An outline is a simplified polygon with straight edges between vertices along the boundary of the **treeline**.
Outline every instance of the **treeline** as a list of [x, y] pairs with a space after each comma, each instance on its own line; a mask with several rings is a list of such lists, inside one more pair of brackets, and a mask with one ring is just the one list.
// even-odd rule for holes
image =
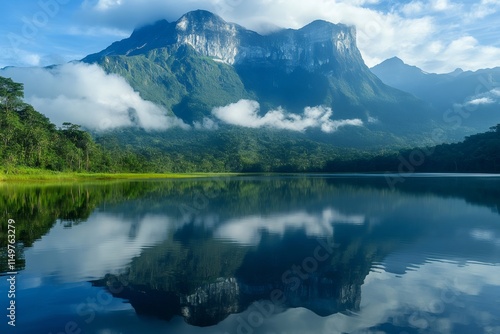
[[25, 167], [57, 171], [96, 172], [152, 172], [157, 173], [180, 172], [382, 172], [386, 171], [405, 172], [500, 172], [500, 124], [488, 132], [467, 137], [463, 143], [439, 145], [435, 147], [410, 149], [384, 154], [341, 148], [309, 139], [305, 134], [283, 130], [238, 128], [226, 126], [214, 131], [173, 129], [161, 132], [150, 132], [138, 129], [121, 129], [110, 132], [90, 134], [78, 125], [66, 123], [59, 129], [30, 105], [23, 102], [23, 85], [6, 78], [0, 77], [0, 172], [11, 173]]
[[15, 82], [8, 78], [0, 77], [0, 165], [7, 174], [21, 167], [28, 167], [60, 171], [100, 171], [110, 169], [110, 158], [94, 141], [89, 133], [80, 129], [80, 126], [69, 123], [64, 123], [62, 128], [58, 128], [46, 117], [38, 112], [30, 105], [23, 102], [23, 85]]
[[[306, 138], [305, 134], [285, 130], [265, 129], [250, 129], [222, 126], [217, 130], [192, 130], [172, 129], [162, 132], [151, 132], [130, 128], [97, 135], [96, 141], [109, 151], [124, 155], [128, 158], [127, 162], [133, 170], [145, 170], [153, 172], [247, 172], [251, 173], [272, 172], [321, 172], [328, 160], [339, 157], [357, 157], [362, 155], [353, 150], [336, 148], [331, 145], [315, 142]], [[125, 157], [120, 158], [124, 161]]]
[[49, 119], [35, 110], [32, 106], [23, 102], [23, 85], [8, 78], [0, 77], [0, 170], [8, 174], [26, 167], [57, 171], [96, 172], [154, 172], [158, 173], [175, 172], [290, 172], [321, 171], [327, 161], [336, 155], [339, 150], [325, 144], [318, 143], [285, 131], [260, 131], [229, 127], [214, 131], [202, 131], [174, 129], [162, 132], [149, 132], [139, 129], [119, 129], [111, 132], [90, 134], [78, 125], [65, 122], [60, 129], [51, 123]]
[[398, 152], [381, 155], [366, 157], [344, 160], [333, 160], [328, 162], [324, 170], [326, 172], [396, 172], [400, 173], [443, 172], [454, 172], [463, 173], [467, 172], [488, 173], [500, 173], [500, 123], [486, 132], [469, 136], [463, 141], [459, 143], [447, 144], [443, 144], [433, 147], [406, 149]]

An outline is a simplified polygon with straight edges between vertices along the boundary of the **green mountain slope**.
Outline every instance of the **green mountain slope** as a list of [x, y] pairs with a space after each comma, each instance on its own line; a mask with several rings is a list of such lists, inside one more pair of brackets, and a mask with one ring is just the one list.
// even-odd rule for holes
[[455, 131], [469, 134], [485, 131], [494, 124], [500, 123], [500, 100], [498, 96], [498, 88], [500, 84], [500, 68], [484, 69], [476, 71], [463, 71], [459, 68], [453, 72], [443, 74], [427, 73], [416, 67], [405, 64], [401, 59], [395, 57], [385, 61], [371, 69], [384, 83], [412, 94], [434, 106], [452, 126], [461, 127]]
[[154, 102], [163, 106], [180, 117], [185, 121], [191, 123], [202, 118], [201, 116], [209, 114], [213, 107], [230, 104], [245, 98], [253, 98], [252, 94], [248, 93], [233, 67], [223, 63], [216, 62], [209, 58], [200, 56], [189, 46], [182, 45], [180, 46], [160, 48], [149, 51], [143, 55], [126, 56], [122, 55], [106, 56], [98, 62], [108, 73], [114, 73], [123, 77], [140, 93], [143, 98]]
[[[333, 108], [333, 120], [357, 118], [363, 122], [364, 132], [350, 127], [355, 142], [374, 148], [373, 141], [380, 145], [379, 137], [389, 138], [382, 145], [393, 145], [398, 142], [423, 143], [430, 138], [431, 129], [444, 126], [440, 115], [426, 103], [409, 94], [385, 85], [366, 66], [356, 45], [354, 28], [318, 20], [298, 30], [286, 29], [264, 36], [227, 22], [214, 14], [204, 11], [195, 11], [182, 16], [178, 21], [170, 23], [164, 20], [136, 30], [130, 37], [113, 44], [101, 52], [84, 57], [83, 62], [100, 64], [108, 73], [115, 73], [123, 76], [142, 97], [166, 107], [169, 111], [189, 124], [212, 116], [212, 109], [245, 99], [257, 100], [261, 106], [260, 115], [282, 106], [288, 112], [302, 114], [305, 107], [323, 106]], [[324, 141], [335, 144], [347, 142], [346, 138], [338, 139], [339, 135], [324, 136], [317, 131], [308, 132], [315, 141], [319, 136]]]

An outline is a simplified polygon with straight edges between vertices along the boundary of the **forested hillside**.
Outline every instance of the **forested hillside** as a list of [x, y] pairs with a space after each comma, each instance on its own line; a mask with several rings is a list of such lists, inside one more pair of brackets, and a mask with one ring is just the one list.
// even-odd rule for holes
[[0, 77], [0, 164], [7, 174], [19, 167], [28, 167], [60, 171], [94, 171], [109, 170], [111, 161], [101, 148], [94, 141], [89, 133], [81, 130], [79, 126], [66, 122], [60, 130], [46, 117], [38, 112], [30, 105], [23, 102], [23, 85], [15, 82], [8, 78]]
[[465, 172], [500, 173], [500, 124], [490, 128], [488, 132], [467, 136], [463, 142], [450, 144], [444, 144], [433, 147], [408, 149], [395, 153], [342, 161], [332, 161], [328, 163], [324, 171], [327, 172], [379, 172], [383, 171], [415, 173], [422, 172]]
[[[91, 134], [75, 124], [65, 123], [59, 129], [30, 105], [23, 102], [23, 85], [6, 78], [0, 77], [0, 170], [7, 174], [17, 172], [25, 167], [56, 171], [95, 172], [153, 172], [158, 173], [181, 172], [365, 172], [388, 171], [425, 172], [500, 172], [500, 124], [488, 132], [467, 137], [463, 143], [445, 144], [429, 148], [398, 151], [390, 150], [384, 154], [339, 148], [334, 145], [311, 140], [304, 133], [272, 129], [249, 129], [234, 127], [222, 127], [216, 130], [188, 130], [176, 129], [160, 132], [149, 132], [132, 128], [125, 128], [109, 132]], [[408, 161], [415, 160], [416, 155], [425, 157], [413, 165]]]
[[102, 133], [95, 133], [94, 137], [78, 125], [65, 122], [60, 129], [51, 123], [49, 119], [37, 111], [30, 105], [23, 102], [23, 85], [8, 78], [0, 77], [0, 169], [9, 175], [25, 167], [57, 171], [96, 172], [211, 172], [243, 171], [250, 172], [296, 171], [318, 171], [340, 151], [329, 145], [316, 143], [299, 134], [279, 130], [260, 131], [232, 128], [224, 128], [216, 131], [172, 130], [161, 132], [148, 132], [131, 128]]

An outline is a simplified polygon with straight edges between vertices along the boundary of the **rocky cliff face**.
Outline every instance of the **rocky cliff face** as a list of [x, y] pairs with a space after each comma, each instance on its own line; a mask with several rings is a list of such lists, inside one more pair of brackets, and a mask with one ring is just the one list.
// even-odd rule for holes
[[341, 64], [353, 63], [359, 65], [363, 63], [359, 52], [356, 46], [355, 28], [342, 25], [337, 25], [324, 21], [315, 21], [299, 30], [286, 29], [264, 37], [259, 35], [244, 39], [238, 53], [237, 62], [242, 63], [266, 63], [271, 66], [278, 64], [283, 66], [289, 71], [297, 67], [301, 67], [311, 71], [322, 69], [330, 69]]
[[[317, 20], [300, 29], [283, 29], [267, 35], [262, 35], [226, 21], [210, 12], [198, 10], [184, 15], [175, 22], [160, 21], [138, 29], [128, 38], [113, 44], [101, 52], [84, 57], [83, 62], [100, 64], [107, 72], [121, 75], [146, 99], [158, 104], [187, 123], [201, 122], [206, 117], [211, 117], [213, 108], [227, 105], [243, 99], [257, 100], [260, 104], [262, 113], [281, 107], [291, 113], [301, 114], [308, 106], [323, 106], [332, 108], [335, 119], [360, 119], [364, 125], [363, 130], [351, 131], [347, 143], [359, 142], [368, 145], [383, 138], [394, 144], [393, 135], [414, 138], [429, 138], [423, 134], [432, 130], [433, 124], [428, 120], [434, 117], [434, 110], [413, 96], [385, 85], [366, 66], [356, 45], [356, 33], [354, 27]], [[380, 137], [379, 131], [391, 132], [391, 137]], [[359, 139], [353, 141], [352, 134], [356, 132]], [[330, 142], [333, 136], [320, 139]], [[371, 131], [377, 132], [371, 139], [365, 140], [372, 136]]]
[[176, 36], [175, 40], [177, 45], [188, 45], [194, 48], [199, 54], [219, 60], [229, 64], [234, 64], [238, 54], [240, 42], [239, 37], [239, 32], [244, 29], [234, 24], [225, 22], [223, 19], [209, 12], [203, 11], [194, 11], [183, 16], [175, 23]]
[[254, 63], [274, 65], [278, 64], [290, 71], [297, 67], [302, 67], [310, 71], [321, 69], [329, 69], [340, 64], [352, 63], [358, 66], [363, 63], [361, 56], [356, 46], [356, 37], [355, 28], [342, 25], [337, 25], [324, 21], [316, 21], [298, 30], [289, 29], [281, 30], [265, 36], [246, 29], [236, 24], [227, 22], [218, 16], [206, 11], [198, 10], [184, 15], [177, 22], [169, 23], [164, 20], [137, 30], [129, 38], [113, 44], [102, 52], [88, 56], [83, 61], [92, 62], [104, 56], [121, 55], [138, 55], [154, 49], [162, 47], [175, 49], [183, 45], [189, 45], [201, 55], [232, 65]]

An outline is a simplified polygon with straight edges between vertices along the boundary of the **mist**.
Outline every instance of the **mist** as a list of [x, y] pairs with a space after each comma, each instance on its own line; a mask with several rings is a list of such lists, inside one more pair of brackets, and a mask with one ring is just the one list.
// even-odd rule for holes
[[24, 84], [25, 101], [49, 118], [52, 122], [59, 126], [64, 122], [69, 122], [80, 125], [91, 130], [102, 131], [125, 127], [136, 127], [148, 130], [163, 130], [173, 127], [189, 128], [179, 119], [169, 114], [167, 110], [149, 101], [144, 100], [122, 77], [114, 74], [107, 74], [100, 66], [81, 63], [70, 63], [50, 68], [7, 68], [0, 71], [0, 75]]
[[340, 127], [347, 126], [363, 126], [362, 120], [358, 119], [332, 120], [333, 113], [333, 109], [323, 106], [309, 107], [305, 107], [303, 115], [288, 113], [282, 108], [269, 111], [262, 116], [259, 115], [260, 105], [257, 101], [243, 99], [235, 103], [222, 107], [214, 108], [211, 113], [221, 121], [228, 124], [251, 128], [261, 128], [263, 127], [281, 129], [303, 132], [307, 129], [312, 129], [316, 128], [326, 133], [331, 133], [337, 131]]

